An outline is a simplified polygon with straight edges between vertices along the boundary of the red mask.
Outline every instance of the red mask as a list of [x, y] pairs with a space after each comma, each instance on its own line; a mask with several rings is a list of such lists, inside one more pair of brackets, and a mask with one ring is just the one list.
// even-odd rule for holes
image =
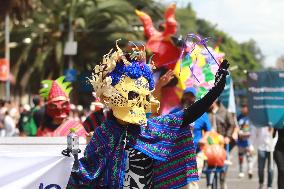
[[70, 102], [69, 98], [64, 92], [60, 86], [56, 81], [53, 81], [51, 87], [50, 92], [48, 97], [48, 101], [46, 111], [46, 113], [56, 121], [60, 122], [64, 120], [69, 114], [70, 110]]
[[70, 104], [69, 100], [54, 100], [56, 101], [52, 101], [48, 102], [46, 109], [46, 113], [51, 117], [56, 120], [63, 120], [69, 115], [70, 109]]
[[175, 35], [177, 30], [177, 23], [175, 19], [174, 15], [176, 8], [175, 4], [171, 4], [167, 9], [165, 13], [165, 28], [163, 32], [161, 32], [157, 31], [153, 25], [151, 17], [145, 13], [140, 11], [136, 11], [136, 13], [139, 17], [143, 24], [144, 28], [144, 33], [147, 39], [146, 46], [147, 51], [148, 51], [154, 55], [152, 60], [154, 61], [156, 67], [160, 67], [164, 66], [173, 70], [179, 58], [180, 54], [180, 49], [175, 45], [174, 44], [171, 38], [171, 36]]

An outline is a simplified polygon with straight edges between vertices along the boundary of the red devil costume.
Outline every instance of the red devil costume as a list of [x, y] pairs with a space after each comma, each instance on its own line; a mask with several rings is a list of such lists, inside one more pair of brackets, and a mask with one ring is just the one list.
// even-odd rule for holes
[[[172, 3], [166, 10], [164, 15], [165, 19], [164, 27], [164, 31], [160, 32], [154, 26], [151, 17], [147, 14], [141, 11], [136, 10], [136, 13], [139, 17], [144, 27], [144, 34], [147, 40], [146, 45], [146, 51], [153, 55], [152, 59], [158, 69], [174, 69], [178, 60], [181, 58], [182, 52], [181, 48], [179, 48], [177, 44], [178, 44], [175, 36], [177, 31], [177, 22], [175, 19], [175, 15], [176, 5]], [[164, 87], [161, 92], [161, 94], [167, 94], [166, 96], [162, 95], [160, 100], [161, 102], [161, 112], [169, 113], [165, 109], [170, 109], [177, 106], [179, 103], [179, 98], [176, 90], [179, 90], [174, 86], [169, 87]]]
[[145, 13], [141, 11], [136, 10], [136, 13], [139, 17], [143, 24], [145, 37], [147, 38], [146, 47], [147, 51], [154, 55], [153, 60], [157, 68], [166, 67], [170, 69], [174, 69], [175, 65], [179, 58], [180, 54], [180, 50], [174, 43], [172, 37], [176, 34], [177, 30], [177, 23], [175, 19], [174, 14], [176, 9], [176, 5], [172, 3], [167, 9], [165, 13], [165, 18], [164, 31], [161, 32], [155, 29], [151, 17]]
[[42, 122], [39, 129], [38, 128], [37, 136], [66, 136], [69, 132], [69, 128], [76, 128], [76, 131], [79, 136], [84, 136], [86, 132], [83, 127], [80, 123], [74, 120], [68, 119], [68, 117], [70, 110], [70, 103], [69, 94], [72, 89], [69, 82], [64, 82], [64, 75], [55, 80], [46, 80], [42, 81], [43, 88], [40, 91], [40, 96], [46, 99], [47, 103], [45, 109], [45, 114]]

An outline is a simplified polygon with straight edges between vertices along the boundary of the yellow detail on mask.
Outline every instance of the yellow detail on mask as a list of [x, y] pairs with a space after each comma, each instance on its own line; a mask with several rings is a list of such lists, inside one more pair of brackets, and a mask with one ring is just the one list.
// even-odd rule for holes
[[132, 79], [127, 76], [122, 76], [120, 82], [114, 86], [120, 96], [115, 99], [110, 99], [111, 102], [110, 105], [111, 108], [115, 117], [125, 122], [138, 125], [143, 125], [147, 123], [146, 113], [151, 112], [151, 92], [149, 89], [149, 84], [147, 80], [143, 77], [136, 79]]

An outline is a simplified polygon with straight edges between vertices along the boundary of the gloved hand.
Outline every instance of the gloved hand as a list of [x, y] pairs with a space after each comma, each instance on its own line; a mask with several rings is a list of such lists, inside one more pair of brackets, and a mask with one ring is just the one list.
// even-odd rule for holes
[[218, 70], [215, 75], [215, 82], [214, 84], [215, 86], [219, 84], [217, 83], [221, 83], [219, 82], [221, 81], [225, 82], [226, 81], [225, 79], [228, 74], [229, 74], [228, 69], [230, 65], [226, 59], [224, 60], [223, 60]]

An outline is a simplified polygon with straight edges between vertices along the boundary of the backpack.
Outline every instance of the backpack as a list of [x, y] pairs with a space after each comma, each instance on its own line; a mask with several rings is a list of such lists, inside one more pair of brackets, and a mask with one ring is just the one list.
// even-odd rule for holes
[[23, 130], [26, 134], [28, 136], [35, 136], [37, 132], [37, 126], [33, 116], [35, 111], [37, 111], [36, 107], [35, 109], [34, 107], [29, 113], [27, 118], [28, 119], [24, 121], [23, 126]]

